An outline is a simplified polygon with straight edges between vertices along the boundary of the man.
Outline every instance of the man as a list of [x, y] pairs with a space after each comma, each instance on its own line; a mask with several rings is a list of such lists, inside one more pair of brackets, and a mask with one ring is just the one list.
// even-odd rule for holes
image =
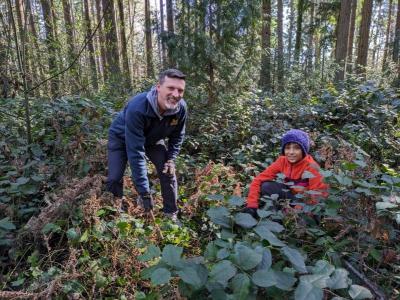
[[[155, 165], [160, 181], [163, 200], [163, 211], [168, 217], [177, 220], [177, 184], [174, 161], [180, 150], [185, 133], [185, 125], [187, 117], [187, 107], [183, 97], [185, 86], [185, 76], [181, 71], [174, 69], [168, 69], [160, 74], [158, 83], [150, 91], [139, 94], [133, 97], [119, 114], [113, 122], [109, 130], [108, 153], [108, 169], [107, 190], [119, 197], [123, 197], [123, 176], [128, 160], [132, 173], [132, 179], [140, 196], [139, 201], [147, 212], [153, 209], [153, 201], [147, 175], [146, 156]], [[168, 137], [168, 147], [164, 142]]]

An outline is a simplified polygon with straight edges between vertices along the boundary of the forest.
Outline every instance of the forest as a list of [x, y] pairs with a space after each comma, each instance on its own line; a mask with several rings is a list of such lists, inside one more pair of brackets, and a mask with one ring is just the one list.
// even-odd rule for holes
[[[400, 0], [35, 0], [1, 0], [0, 8], [0, 299], [293, 299], [297, 300], [348, 299], [400, 299]], [[174, 67], [186, 75], [185, 99], [189, 114], [182, 148], [175, 161], [178, 189], [179, 225], [162, 214], [163, 201], [156, 169], [149, 161], [147, 167], [154, 200], [154, 212], [146, 213], [137, 203], [138, 195], [128, 167], [124, 175], [124, 198], [118, 198], [106, 191], [108, 130], [114, 118], [133, 96], [151, 89], [157, 82], [159, 72]], [[274, 195], [260, 198], [264, 204], [253, 216], [243, 211], [252, 180], [281, 155], [281, 137], [292, 128], [304, 130], [311, 138], [310, 154], [321, 167], [320, 172], [329, 187], [329, 195], [317, 204], [309, 205], [299, 197], [301, 209], [294, 209], [290, 201], [284, 200], [278, 210], [272, 208]]]

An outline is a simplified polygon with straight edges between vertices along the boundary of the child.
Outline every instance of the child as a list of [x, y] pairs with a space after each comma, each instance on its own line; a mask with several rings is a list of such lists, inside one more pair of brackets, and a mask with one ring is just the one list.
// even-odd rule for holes
[[[308, 134], [301, 130], [293, 129], [286, 132], [281, 141], [282, 147], [281, 156], [261, 173], [256, 177], [252, 181], [247, 199], [247, 206], [244, 212], [257, 216], [256, 211], [259, 206], [259, 197], [265, 195], [270, 196], [277, 193], [279, 199], [301, 200], [294, 195], [305, 191], [316, 191], [311, 195], [305, 194], [305, 204], [312, 205], [318, 203], [318, 198], [327, 197], [327, 190], [328, 186], [323, 182], [323, 178], [319, 171], [319, 166], [309, 154], [310, 142]], [[279, 173], [283, 173], [285, 184], [274, 181]]]

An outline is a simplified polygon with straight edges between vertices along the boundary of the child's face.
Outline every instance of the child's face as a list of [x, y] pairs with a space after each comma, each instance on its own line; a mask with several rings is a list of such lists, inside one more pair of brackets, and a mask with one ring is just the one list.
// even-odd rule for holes
[[303, 158], [303, 155], [301, 147], [296, 143], [291, 142], [291, 143], [286, 144], [284, 148], [284, 154], [287, 158], [290, 163], [295, 163], [299, 161]]

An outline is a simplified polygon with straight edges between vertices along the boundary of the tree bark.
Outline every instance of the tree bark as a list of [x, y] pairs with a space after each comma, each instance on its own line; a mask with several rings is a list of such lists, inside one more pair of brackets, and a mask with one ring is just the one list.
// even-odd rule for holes
[[352, 3], [348, 0], [342, 0], [341, 3], [338, 23], [336, 44], [335, 59], [336, 62], [339, 66], [336, 72], [335, 77], [335, 82], [343, 81], [345, 77], [346, 61], [348, 47], [349, 33], [349, 25], [351, 10], [351, 5]]
[[297, 16], [297, 25], [296, 34], [295, 45], [294, 58], [295, 64], [299, 64], [300, 55], [302, 43], [301, 41], [302, 37], [302, 31], [303, 15], [305, 3], [304, 0], [298, 0], [297, 11], [298, 15]]
[[392, 14], [393, 0], [389, 0], [389, 5], [388, 18], [385, 36], [385, 41], [384, 52], [382, 62], [382, 71], [385, 71], [387, 68], [387, 59], [389, 48], [390, 32], [391, 30]]
[[123, 72], [122, 76], [124, 77], [124, 81], [126, 82], [126, 88], [128, 88], [130, 84], [130, 76], [129, 63], [127, 51], [127, 42], [126, 38], [124, 13], [123, 0], [118, 0], [119, 17], [119, 21], [121, 49], [122, 62]]
[[398, 63], [400, 64], [400, 22], [400, 0], [398, 0], [397, 14], [395, 31], [395, 35], [393, 47], [393, 61]]
[[283, 46], [283, 2], [282, 0], [278, 0], [277, 3], [277, 36], [278, 40], [277, 59], [277, 84], [278, 90], [279, 92], [283, 91], [284, 85], [284, 67]]
[[84, 18], [85, 22], [84, 23], [86, 40], [88, 41], [88, 50], [90, 74], [91, 82], [94, 89], [97, 90], [98, 88], [98, 84], [97, 71], [95, 57], [95, 52], [93, 39], [91, 37], [92, 32], [91, 28], [90, 13], [90, 5], [89, 0], [85, 0], [83, 1], [84, 7]]
[[265, 91], [271, 91], [271, 54], [270, 50], [271, 42], [271, 0], [263, 0], [262, 5], [262, 28], [261, 35], [262, 47], [261, 66], [260, 79], [259, 84], [261, 89]]
[[307, 56], [306, 66], [307, 72], [305, 73], [309, 73], [312, 72], [313, 68], [313, 49], [314, 33], [315, 29], [314, 26], [315, 10], [315, 6], [313, 2], [310, 2], [311, 7], [310, 14], [310, 19], [308, 37]]
[[294, 21], [295, 17], [294, 8], [294, 0], [290, 0], [290, 8], [289, 23], [288, 42], [288, 47], [287, 54], [288, 52], [287, 61], [288, 68], [292, 67], [291, 66], [292, 58], [293, 39]]
[[362, 11], [362, 17], [361, 21], [359, 38], [357, 56], [357, 63], [356, 70], [357, 74], [365, 74], [365, 68], [367, 64], [368, 51], [369, 45], [369, 37], [371, 21], [373, 2], [373, 0], [364, 0]]
[[152, 49], [151, 24], [150, 13], [150, 5], [149, 0], [145, 0], [145, 29], [146, 49], [146, 55], [147, 77], [152, 78], [154, 77], [153, 56], [152, 55], [153, 50]]
[[160, 0], [160, 20], [161, 38], [161, 42], [162, 60], [162, 67], [165, 68], [167, 59], [166, 56], [165, 34], [164, 23], [164, 5], [163, 0]]
[[173, 5], [173, 1], [171, 0], [166, 0], [167, 23], [168, 39], [169, 40], [168, 47], [168, 67], [175, 67], [176, 63], [174, 58], [174, 54], [175, 42], [170, 40], [175, 38], [174, 37], [175, 33], [174, 28], [174, 20]]
[[351, 10], [350, 23], [349, 32], [347, 54], [346, 71], [347, 73], [351, 73], [353, 69], [354, 62], [353, 61], [353, 49], [354, 39], [355, 25], [357, 10], [357, 0], [352, 0]]

